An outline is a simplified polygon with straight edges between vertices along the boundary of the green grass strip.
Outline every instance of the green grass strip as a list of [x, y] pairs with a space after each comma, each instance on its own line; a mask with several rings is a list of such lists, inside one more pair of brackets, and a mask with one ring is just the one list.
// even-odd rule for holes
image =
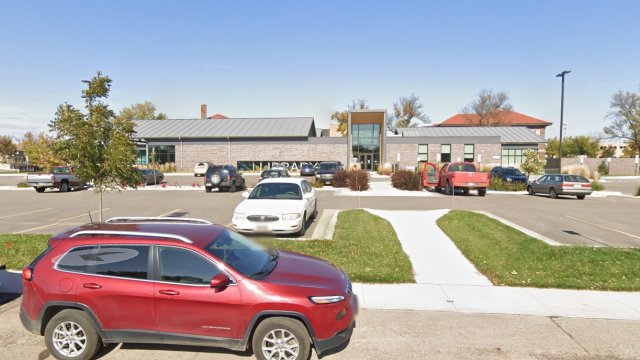
[[439, 226], [475, 266], [496, 285], [550, 288], [634, 291], [640, 291], [640, 249], [606, 248], [599, 248], [583, 246], [551, 246], [487, 216], [469, 211], [452, 210], [437, 221]]
[[15, 270], [20, 270], [38, 256], [47, 246], [47, 241], [51, 235], [16, 234], [0, 234], [0, 268], [5, 268]]
[[272, 240], [268, 243], [275, 248], [306, 254], [328, 260], [348, 273], [353, 282], [372, 283], [411, 283], [415, 282], [412, 266], [408, 257], [403, 251], [394, 229], [388, 221], [363, 210], [348, 210], [339, 213], [333, 240], [310, 240], [306, 241], [284, 240]]

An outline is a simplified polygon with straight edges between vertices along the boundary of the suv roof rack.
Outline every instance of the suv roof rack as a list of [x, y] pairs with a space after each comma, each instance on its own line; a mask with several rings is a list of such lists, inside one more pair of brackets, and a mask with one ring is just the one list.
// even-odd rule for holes
[[106, 220], [105, 223], [132, 223], [155, 222], [182, 223], [199, 224], [208, 225], [212, 225], [212, 223], [206, 220], [194, 218], [167, 217], [166, 217], [114, 217]]
[[154, 237], [157, 238], [168, 238], [181, 241], [187, 243], [193, 243], [191, 240], [183, 236], [173, 234], [161, 233], [147, 232], [125, 231], [103, 230], [83, 230], [74, 233], [69, 236], [71, 238], [84, 235], [104, 235], [127, 236]]

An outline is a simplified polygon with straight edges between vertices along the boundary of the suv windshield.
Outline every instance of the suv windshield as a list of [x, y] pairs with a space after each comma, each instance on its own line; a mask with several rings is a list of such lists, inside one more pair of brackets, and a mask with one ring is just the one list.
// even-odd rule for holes
[[257, 185], [248, 197], [250, 199], [272, 199], [295, 200], [302, 200], [301, 188], [295, 183], [262, 183]]
[[322, 170], [336, 170], [338, 169], [338, 165], [334, 163], [322, 163], [319, 165], [319, 169]]
[[279, 170], [267, 170], [269, 171], [265, 171], [261, 174], [261, 178], [263, 179], [268, 178], [274, 178], [281, 177], [281, 171]]
[[269, 251], [254, 242], [235, 232], [228, 230], [224, 230], [204, 249], [247, 277], [258, 277], [268, 275], [275, 267], [277, 263], [278, 253], [275, 251]]

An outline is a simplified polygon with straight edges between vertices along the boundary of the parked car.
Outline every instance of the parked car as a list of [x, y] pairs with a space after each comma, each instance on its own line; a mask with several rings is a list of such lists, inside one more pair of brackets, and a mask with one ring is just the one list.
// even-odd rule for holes
[[204, 184], [205, 186], [205, 190], [208, 194], [212, 189], [216, 188], [220, 191], [224, 191], [235, 192], [236, 190], [245, 188], [245, 180], [242, 175], [233, 165], [213, 165], [208, 168], [205, 174]]
[[309, 359], [312, 346], [320, 357], [329, 350], [336, 351], [348, 343], [354, 327], [357, 302], [348, 275], [327, 261], [286, 251], [269, 250], [231, 230], [199, 219], [123, 217], [96, 224], [88, 224], [68, 230], [49, 239], [47, 249], [22, 271], [23, 294], [19, 317], [23, 326], [32, 333], [42, 336], [49, 352], [57, 359], [91, 359], [104, 344], [127, 342], [221, 347], [237, 351], [252, 350], [258, 359]]
[[59, 189], [60, 192], [68, 192], [66, 191], [86, 188], [87, 184], [75, 175], [75, 169], [71, 166], [57, 166], [53, 168], [51, 173], [32, 173], [27, 175], [27, 184], [35, 189], [38, 193], [42, 193], [48, 188], [54, 188]]
[[322, 162], [317, 166], [315, 174], [315, 178], [317, 182], [322, 182], [325, 184], [330, 184], [333, 180], [335, 174], [338, 170], [342, 169], [342, 164], [339, 162]]
[[303, 176], [315, 176], [316, 170], [316, 169], [313, 164], [309, 163], [305, 163], [301, 165], [300, 170], [300, 175]]
[[478, 196], [486, 196], [486, 191], [489, 185], [489, 174], [485, 172], [479, 172], [476, 164], [469, 162], [457, 162], [453, 163], [445, 163], [438, 172], [437, 165], [433, 163], [425, 163], [423, 170], [423, 187], [433, 186], [438, 193], [443, 190], [447, 195], [452, 195], [456, 189], [462, 189], [465, 194], [468, 194], [470, 190], [477, 189]]
[[508, 182], [521, 183], [527, 183], [527, 176], [518, 169], [513, 167], [504, 167], [498, 166], [492, 168], [490, 174], [491, 177], [495, 177]]
[[148, 185], [152, 185], [161, 184], [164, 180], [164, 174], [161, 172], [155, 169], [140, 169], [137, 171], [139, 171], [142, 181], [143, 184]]
[[290, 175], [286, 169], [273, 169], [269, 170], [266, 170], [262, 172], [258, 181], [259, 182], [265, 179], [272, 178], [290, 177]]
[[205, 175], [208, 168], [209, 168], [210, 164], [209, 162], [199, 162], [194, 165], [194, 176], [203, 176]]
[[562, 174], [556, 175], [545, 175], [536, 180], [529, 183], [527, 187], [527, 191], [531, 196], [538, 193], [547, 194], [554, 199], [561, 195], [573, 195], [582, 200], [588, 195], [592, 194], [592, 186], [589, 180], [582, 176], [578, 175]]
[[306, 180], [298, 178], [276, 178], [272, 179], [266, 179], [259, 183], [250, 193], [246, 192], [242, 195], [247, 198], [237, 206], [234, 212], [232, 222], [236, 230], [245, 233], [264, 233], [287, 234], [297, 233], [300, 237], [305, 234], [307, 221], [312, 218], [317, 217], [317, 199], [315, 190]]

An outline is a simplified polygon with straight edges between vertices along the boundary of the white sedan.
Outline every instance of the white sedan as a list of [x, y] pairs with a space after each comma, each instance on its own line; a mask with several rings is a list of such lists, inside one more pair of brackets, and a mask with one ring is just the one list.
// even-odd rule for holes
[[232, 222], [236, 230], [243, 233], [258, 233], [291, 234], [295, 233], [301, 236], [305, 233], [307, 221], [317, 216], [317, 199], [315, 190], [306, 180], [298, 178], [270, 178], [262, 181], [250, 192], [242, 193], [246, 199], [237, 206], [234, 212]]

